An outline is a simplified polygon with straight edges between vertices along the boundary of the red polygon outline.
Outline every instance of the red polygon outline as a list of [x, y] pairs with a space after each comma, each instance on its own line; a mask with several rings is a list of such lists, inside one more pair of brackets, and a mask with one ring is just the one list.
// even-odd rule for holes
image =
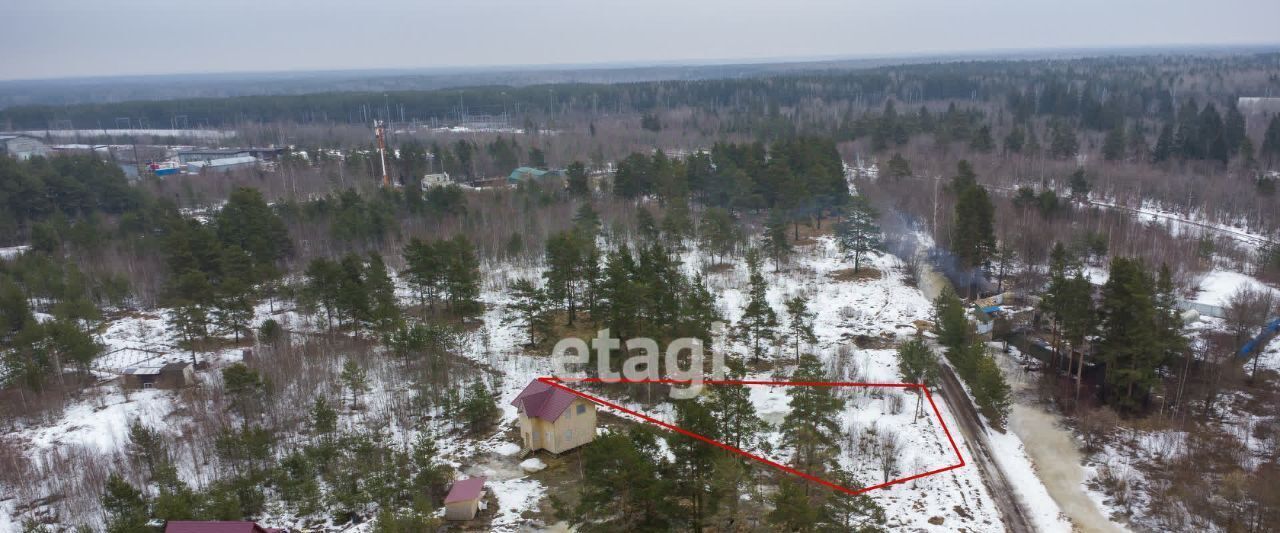
[[688, 385], [692, 382], [671, 379], [643, 380], [587, 378], [538, 377], [538, 381], [568, 392], [603, 406], [641, 419], [647, 422], [721, 448], [802, 478], [851, 495], [855, 495], [964, 467], [966, 463], [954, 439], [931, 396], [925, 384], [899, 383], [812, 382], [745, 380], [702, 380], [704, 385], [747, 385], [831, 387], [846, 386], [850, 387], [917, 388], [923, 391], [949, 442], [959, 462], [945, 467], [858, 489], [849, 488], [817, 477], [785, 465], [690, 431], [608, 401], [565, 386], [564, 382], [581, 383], [646, 383]]

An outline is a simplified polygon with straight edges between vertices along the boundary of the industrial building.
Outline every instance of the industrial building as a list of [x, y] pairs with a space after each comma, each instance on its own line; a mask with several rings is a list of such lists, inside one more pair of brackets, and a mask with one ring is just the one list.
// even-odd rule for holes
[[41, 140], [33, 136], [21, 134], [0, 134], [0, 152], [8, 156], [13, 157], [19, 160], [26, 160], [33, 156], [46, 157], [50, 151], [49, 147]]

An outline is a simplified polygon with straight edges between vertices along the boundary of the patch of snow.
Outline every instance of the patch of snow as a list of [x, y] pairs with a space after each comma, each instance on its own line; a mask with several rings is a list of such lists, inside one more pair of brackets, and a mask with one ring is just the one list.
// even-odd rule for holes
[[538, 458], [534, 457], [522, 461], [519, 466], [525, 473], [534, 473], [545, 469], [547, 466], [543, 461]]

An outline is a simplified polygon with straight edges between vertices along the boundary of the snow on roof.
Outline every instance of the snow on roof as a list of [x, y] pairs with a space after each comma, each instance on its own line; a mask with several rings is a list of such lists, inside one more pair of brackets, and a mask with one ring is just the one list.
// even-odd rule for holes
[[558, 419], [577, 396], [564, 390], [543, 382], [535, 380], [528, 384], [525, 389], [510, 403], [521, 409], [527, 416], [539, 418], [552, 422]]
[[228, 166], [233, 165], [253, 163], [257, 161], [257, 157], [245, 155], [247, 156], [232, 157], [222, 158], [203, 161], [192, 161], [187, 164], [192, 167], [198, 168], [207, 166], [212, 167]]
[[163, 367], [159, 366], [146, 366], [142, 367], [137, 367], [125, 368], [122, 372], [122, 374], [131, 375], [157, 375], [161, 373]]
[[484, 477], [476, 477], [454, 482], [450, 490], [445, 499], [445, 504], [478, 499], [482, 494], [486, 478]]

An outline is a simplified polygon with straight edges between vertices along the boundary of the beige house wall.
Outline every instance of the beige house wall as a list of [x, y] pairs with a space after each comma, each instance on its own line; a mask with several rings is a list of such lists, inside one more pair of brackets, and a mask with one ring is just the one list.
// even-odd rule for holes
[[478, 511], [479, 505], [479, 498], [476, 499], [447, 503], [445, 517], [448, 520], [469, 520], [474, 519]]
[[[590, 442], [594, 440], [597, 421], [596, 406], [591, 402], [579, 398], [574, 400], [554, 424], [538, 418], [531, 418], [522, 413], [519, 417], [519, 425], [525, 448], [531, 450], [543, 449], [558, 454]], [[579, 406], [583, 410], [579, 414]]]

